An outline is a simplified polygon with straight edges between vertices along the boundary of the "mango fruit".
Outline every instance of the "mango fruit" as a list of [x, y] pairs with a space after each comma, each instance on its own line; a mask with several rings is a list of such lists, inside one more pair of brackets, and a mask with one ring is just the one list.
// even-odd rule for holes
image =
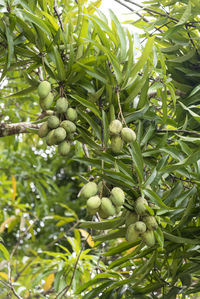
[[46, 141], [47, 145], [49, 145], [50, 146], [55, 144], [54, 134], [54, 130], [53, 130], [49, 131], [49, 132], [46, 137]]
[[73, 122], [76, 121], [77, 117], [77, 113], [75, 109], [71, 108], [68, 108], [66, 114], [67, 119]]
[[134, 228], [139, 234], [143, 234], [146, 230], [146, 224], [145, 223], [141, 221], [137, 221], [136, 223], [135, 221]]
[[38, 89], [38, 93], [40, 98], [44, 98], [48, 96], [48, 95], [51, 90], [51, 85], [48, 81], [44, 80], [46, 81], [43, 81], [39, 84]]
[[66, 137], [66, 131], [63, 129], [65, 128], [59, 127], [55, 129], [54, 132], [54, 139], [56, 143], [59, 143], [63, 141]]
[[63, 113], [67, 112], [68, 106], [68, 102], [66, 98], [62, 97], [60, 97], [56, 102], [56, 111], [59, 113]]
[[84, 197], [87, 198], [89, 198], [97, 194], [98, 190], [97, 188], [97, 184], [94, 182], [90, 182], [85, 185], [83, 187], [80, 194]]
[[70, 151], [70, 149], [71, 147], [69, 142], [65, 141], [61, 142], [58, 146], [58, 150], [59, 154], [61, 154], [63, 156], [67, 155]]
[[145, 216], [144, 218], [143, 216], [143, 221], [144, 221], [146, 225], [149, 230], [156, 230], [158, 226], [157, 222], [154, 216]]
[[46, 137], [49, 131], [48, 124], [47, 122], [44, 122], [40, 127], [38, 131], [38, 134], [40, 138]]
[[53, 95], [50, 91], [49, 94], [44, 98], [40, 98], [39, 104], [40, 102], [40, 107], [45, 111], [49, 109], [51, 106], [53, 102]]
[[139, 233], [135, 230], [134, 225], [135, 224], [132, 224], [128, 226], [126, 233], [126, 239], [128, 242], [132, 242], [136, 241], [139, 237]]
[[122, 206], [124, 203], [125, 199], [125, 195], [122, 189], [118, 187], [114, 187], [111, 191], [111, 195], [110, 198], [114, 205], [117, 206]]
[[154, 234], [152, 230], [148, 230], [142, 234], [142, 238], [146, 245], [150, 247], [154, 245], [155, 245], [155, 238]]
[[101, 204], [101, 200], [99, 196], [98, 195], [90, 197], [87, 201], [87, 208], [90, 210], [98, 209], [99, 208]]
[[138, 214], [134, 213], [136, 212], [127, 211], [125, 218], [125, 223], [127, 227], [131, 224], [134, 224], [137, 220], [138, 222], [139, 218]]
[[134, 131], [132, 129], [128, 128], [123, 128], [121, 132], [121, 136], [123, 140], [124, 141], [128, 143], [131, 143], [136, 140], [136, 135]]
[[67, 133], [74, 133], [76, 130], [76, 126], [73, 122], [68, 120], [65, 120], [61, 122], [60, 126], [64, 128]]
[[105, 215], [109, 216], [113, 216], [116, 212], [114, 205], [113, 205], [111, 200], [110, 199], [106, 197], [102, 197], [101, 202], [101, 206], [100, 206], [102, 210], [105, 214]]
[[123, 147], [123, 141], [120, 136], [116, 135], [118, 136], [112, 136], [111, 141], [111, 149], [113, 153], [120, 153]]
[[122, 123], [118, 120], [116, 119], [112, 121], [109, 126], [109, 131], [111, 135], [117, 135], [121, 133], [122, 127]]
[[135, 211], [136, 211], [138, 215], [143, 216], [147, 214], [147, 210], [145, 206], [146, 204], [148, 207], [148, 203], [146, 199], [141, 197], [137, 199], [135, 205]]
[[48, 117], [48, 127], [52, 129], [54, 129], [58, 127], [60, 123], [60, 121], [58, 117], [53, 115], [52, 115]]

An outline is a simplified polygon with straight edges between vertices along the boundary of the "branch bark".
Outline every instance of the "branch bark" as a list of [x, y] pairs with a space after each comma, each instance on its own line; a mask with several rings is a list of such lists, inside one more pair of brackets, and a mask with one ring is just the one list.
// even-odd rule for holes
[[40, 125], [41, 124], [37, 124], [22, 122], [18, 123], [0, 123], [0, 137], [4, 137], [12, 135], [16, 135], [22, 133], [30, 133], [29, 129], [39, 129]]

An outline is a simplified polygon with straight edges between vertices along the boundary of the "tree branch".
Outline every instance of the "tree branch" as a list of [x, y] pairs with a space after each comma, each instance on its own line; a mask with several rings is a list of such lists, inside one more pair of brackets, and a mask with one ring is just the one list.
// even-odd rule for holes
[[54, 8], [53, 6], [54, 10], [54, 11], [58, 19], [62, 32], [64, 32], [64, 30], [61, 18], [60, 19], [61, 14], [59, 14], [58, 9], [58, 5], [56, 0], [54, 0]]
[[40, 125], [41, 124], [37, 124], [29, 123], [22, 122], [20, 123], [0, 123], [0, 137], [4, 137], [12, 135], [16, 135], [22, 133], [30, 133], [29, 129], [39, 129]]
[[195, 131], [184, 130], [180, 129], [174, 130], [158, 130], [160, 129], [156, 130], [157, 132], [162, 133], [172, 132], [175, 133], [180, 133], [193, 134], [199, 136], [200, 136], [200, 133]]

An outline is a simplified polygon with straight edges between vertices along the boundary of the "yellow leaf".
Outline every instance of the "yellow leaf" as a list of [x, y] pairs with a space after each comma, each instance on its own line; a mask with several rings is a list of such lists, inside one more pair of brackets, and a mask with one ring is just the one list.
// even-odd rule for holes
[[54, 280], [54, 273], [52, 273], [46, 278], [45, 282], [43, 290], [44, 288], [44, 291], [48, 291], [51, 287]]
[[91, 235], [86, 231], [82, 229], [79, 229], [80, 234], [81, 232], [82, 237], [84, 237], [85, 238], [87, 242], [90, 247], [94, 247], [94, 241], [92, 239]]
[[8, 218], [1, 224], [0, 229], [0, 233], [4, 232], [5, 229], [7, 224], [11, 223], [12, 221], [16, 220], [16, 216], [12, 216]]
[[14, 202], [16, 195], [16, 180], [14, 176], [12, 176], [12, 186], [13, 190], [12, 199]]
[[[8, 280], [8, 274], [4, 272], [0, 272], [0, 277], [6, 280]], [[12, 281], [14, 281], [12, 277], [11, 280]]]

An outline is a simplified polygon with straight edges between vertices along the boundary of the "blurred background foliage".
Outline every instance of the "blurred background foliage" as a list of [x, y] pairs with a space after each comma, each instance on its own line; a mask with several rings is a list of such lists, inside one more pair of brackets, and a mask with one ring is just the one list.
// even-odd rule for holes
[[[22, 123], [39, 123], [46, 120], [47, 114], [41, 112], [37, 88], [40, 80], [47, 79], [51, 82], [55, 105], [61, 89], [78, 113], [77, 132], [70, 154], [66, 157], [59, 156], [56, 147], [48, 147], [33, 129], [29, 133], [2, 137], [0, 144], [0, 196], [0, 231], [1, 235], [0, 252], [0, 298], [6, 298], [146, 298], [198, 298], [200, 289], [199, 278], [199, 179], [200, 175], [199, 126], [199, 46], [200, 8], [198, 0], [175, 1], [171, 0], [147, 1], [139, 5], [131, 1], [118, 1], [131, 12], [124, 25], [129, 25], [128, 29], [121, 25], [112, 10], [108, 19], [99, 9], [102, 1], [36, 0], [32, 1], [14, 0], [1, 0], [0, 5], [0, 26], [1, 124]], [[149, 211], [156, 214], [159, 228], [156, 233], [157, 244], [149, 248], [138, 241], [131, 243], [122, 238], [111, 239], [108, 232], [103, 233], [99, 242], [90, 236], [100, 235], [98, 231], [79, 227], [80, 220], [91, 220], [86, 211], [86, 202], [78, 195], [81, 188], [88, 180], [104, 178], [108, 185], [122, 187], [128, 197], [124, 210], [142, 194], [155, 207]], [[115, 115], [136, 131], [137, 141], [131, 146], [124, 146], [122, 153], [116, 155], [111, 152], [108, 126], [113, 117], [113, 110]], [[138, 35], [132, 32], [133, 25], [143, 31]]]

